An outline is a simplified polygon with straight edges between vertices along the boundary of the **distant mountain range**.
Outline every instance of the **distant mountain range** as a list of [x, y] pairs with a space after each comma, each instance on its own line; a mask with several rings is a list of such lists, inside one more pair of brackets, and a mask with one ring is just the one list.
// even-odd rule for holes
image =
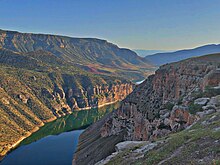
[[167, 63], [176, 62], [185, 59], [193, 57], [205, 55], [210, 54], [219, 53], [220, 51], [220, 44], [209, 44], [211, 45], [206, 45], [192, 49], [188, 49], [176, 51], [174, 52], [158, 53], [148, 56], [147, 56], [144, 58], [153, 64], [159, 66]]
[[132, 50], [135, 51], [140, 57], [144, 57], [150, 55], [152, 55], [158, 53], [170, 52], [171, 51], [163, 50], [151, 50], [137, 49]]

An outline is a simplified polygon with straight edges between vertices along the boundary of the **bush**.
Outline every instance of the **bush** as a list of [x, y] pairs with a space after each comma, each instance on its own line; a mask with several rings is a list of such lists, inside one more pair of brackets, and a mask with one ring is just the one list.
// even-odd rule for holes
[[189, 112], [192, 114], [196, 114], [196, 112], [198, 112], [202, 110], [202, 105], [194, 104], [193, 102], [189, 104]]
[[216, 89], [212, 87], [208, 86], [205, 88], [205, 92], [204, 93], [206, 97], [210, 97], [218, 95], [220, 95], [220, 89]]
[[174, 106], [174, 104], [169, 102], [165, 104], [164, 107], [166, 109], [167, 109], [171, 111]]

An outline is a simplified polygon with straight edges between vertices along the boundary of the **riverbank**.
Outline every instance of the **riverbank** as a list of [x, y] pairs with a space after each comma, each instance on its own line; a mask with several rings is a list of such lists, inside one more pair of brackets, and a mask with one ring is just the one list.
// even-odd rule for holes
[[91, 107], [80, 108], [75, 110], [76, 111], [86, 110], [90, 110], [94, 108], [99, 108], [109, 105], [119, 102], [119, 100], [116, 100], [114, 101], [102, 104], [97, 106]]
[[61, 133], [84, 128], [88, 126], [102, 117], [107, 113], [110, 112], [115, 109], [120, 105], [120, 101], [115, 101], [117, 102], [113, 102], [105, 103], [105, 105], [101, 105], [97, 107], [92, 107], [89, 109], [85, 109], [74, 111], [70, 114], [59, 118], [57, 118], [49, 122], [46, 122], [42, 125], [37, 127], [27, 134], [21, 138], [15, 143], [12, 146], [6, 153], [5, 155], [1, 155], [0, 157], [0, 161], [9, 153], [18, 147], [24, 145], [29, 144], [42, 138], [49, 135], [56, 135]]
[[32, 130], [28, 132], [23, 136], [18, 139], [18, 141], [17, 141], [10, 146], [9, 145], [7, 149], [3, 149], [5, 150], [1, 152], [4, 153], [0, 155], [0, 161], [2, 161], [5, 156], [13, 150], [18, 147], [21, 142], [25, 139], [29, 137], [34, 133], [36, 132], [47, 123], [51, 122], [57, 119], [58, 118], [53, 118], [51, 119], [50, 119], [46, 121], [44, 121], [45, 123], [43, 123], [43, 122], [39, 125], [38, 126], [33, 128]]

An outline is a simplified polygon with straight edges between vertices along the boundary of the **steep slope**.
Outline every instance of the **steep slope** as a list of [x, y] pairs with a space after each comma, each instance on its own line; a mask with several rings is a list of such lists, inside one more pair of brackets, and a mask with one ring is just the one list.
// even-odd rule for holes
[[32, 52], [17, 52], [3, 48], [0, 48], [0, 156], [4, 155], [13, 147], [26, 137], [37, 130], [47, 122], [54, 120], [59, 117], [72, 113], [75, 110], [88, 109], [92, 107], [102, 106], [108, 104], [124, 99], [133, 89], [133, 84], [129, 81], [121, 77], [93, 74], [83, 70], [69, 62], [63, 60], [52, 53], [47, 51], [40, 50]]
[[85, 70], [95, 73], [111, 75], [119, 76], [123, 76], [128, 79], [133, 80], [137, 80], [144, 79], [148, 75], [147, 71], [151, 72], [152, 66], [145, 59], [140, 57], [134, 52], [128, 49], [122, 49], [115, 45], [104, 40], [97, 39], [93, 38], [74, 38], [63, 36], [41, 34], [21, 33], [13, 31], [8, 31], [0, 30], [0, 47], [11, 50], [17, 52], [25, 53], [30, 52], [41, 50], [47, 51], [53, 54], [64, 61], [69, 62], [80, 67]]
[[[193, 104], [194, 100], [199, 97], [211, 97], [220, 94], [219, 88], [220, 78], [220, 54], [214, 54], [201, 57], [189, 59], [183, 61], [162, 66], [156, 71], [155, 75], [150, 76], [146, 81], [136, 87], [132, 93], [124, 100], [120, 108], [99, 121], [84, 131], [81, 135], [79, 141], [78, 148], [74, 156], [73, 164], [94, 164], [109, 155], [109, 153], [115, 152], [115, 145], [122, 141], [138, 140], [139, 141], [153, 141], [158, 138], [166, 136], [171, 133], [179, 131], [189, 126], [198, 119], [197, 111], [201, 111], [201, 107]], [[204, 107], [205, 110], [210, 110], [209, 107]], [[215, 113], [216, 107], [212, 106]]]
[[147, 56], [144, 58], [153, 64], [160, 66], [161, 65], [168, 63], [175, 62], [192, 57], [200, 56], [208, 54], [219, 53], [220, 51], [220, 45], [210, 44], [212, 45], [207, 45], [199, 47], [192, 49], [181, 50], [173, 52], [162, 53], [158, 53], [153, 55]]

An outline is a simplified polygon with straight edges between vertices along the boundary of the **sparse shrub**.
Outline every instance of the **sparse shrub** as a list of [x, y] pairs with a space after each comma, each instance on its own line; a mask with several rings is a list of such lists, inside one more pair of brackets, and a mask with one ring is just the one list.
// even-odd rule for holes
[[174, 106], [174, 104], [170, 102], [169, 102], [165, 104], [164, 107], [166, 109], [170, 110], [171, 111]]
[[194, 104], [193, 102], [189, 104], [189, 112], [192, 114], [196, 114], [196, 112], [198, 112], [202, 110], [202, 106], [197, 104]]
[[220, 95], [220, 89], [216, 89], [209, 86], [208, 85], [205, 89], [204, 95], [207, 97], [212, 97], [218, 95]]

